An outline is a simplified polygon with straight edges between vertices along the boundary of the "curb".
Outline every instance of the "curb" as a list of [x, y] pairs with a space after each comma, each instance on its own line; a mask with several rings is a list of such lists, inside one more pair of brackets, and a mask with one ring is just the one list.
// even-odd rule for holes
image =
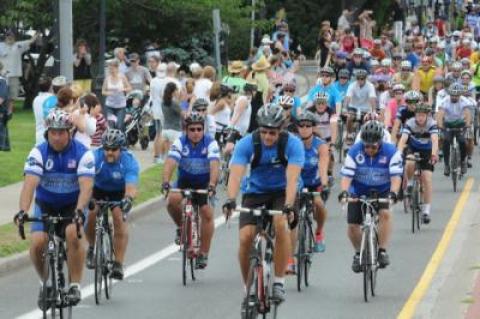
[[[30, 264], [29, 251], [19, 253], [6, 257], [0, 258], [0, 277], [5, 275], [13, 271], [21, 269]], [[163, 195], [158, 197], [153, 198], [133, 208], [131, 212], [128, 217], [128, 221], [132, 222], [142, 217], [151, 213], [154, 207], [164, 203], [164, 199]]]

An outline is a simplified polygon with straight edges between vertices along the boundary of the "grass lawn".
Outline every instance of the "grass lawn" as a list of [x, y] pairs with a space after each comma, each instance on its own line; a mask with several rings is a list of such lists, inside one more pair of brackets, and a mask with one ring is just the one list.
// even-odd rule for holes
[[23, 178], [23, 171], [24, 163], [28, 154], [35, 143], [35, 124], [33, 112], [30, 110], [26, 111], [21, 108], [21, 102], [15, 104], [15, 109], [12, 120], [8, 123], [10, 139], [11, 151], [9, 152], [0, 152], [0, 187], [21, 181]]
[[[162, 173], [163, 166], [157, 165], [142, 172], [140, 178], [139, 194], [134, 204], [137, 205], [160, 195], [161, 183], [160, 177]], [[0, 226], [0, 258], [4, 257], [27, 250], [29, 246], [29, 240], [21, 240], [18, 234], [17, 228], [12, 224]], [[25, 232], [28, 239], [29, 235], [29, 226], [25, 226], [26, 230]]]

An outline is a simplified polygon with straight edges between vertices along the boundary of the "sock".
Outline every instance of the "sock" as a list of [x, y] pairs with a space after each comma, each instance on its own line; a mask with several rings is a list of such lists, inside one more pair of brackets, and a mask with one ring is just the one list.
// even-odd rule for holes
[[411, 179], [407, 181], [407, 186], [413, 186], [414, 181], [412, 180], [414, 179]]
[[70, 283], [70, 288], [75, 287], [79, 289], [80, 291], [80, 283], [72, 283], [74, 282]]
[[384, 252], [386, 252], [386, 249], [382, 248], [379, 248], [379, 253]]
[[285, 278], [283, 277], [279, 277], [275, 276], [274, 279], [274, 284], [279, 284], [284, 285], [285, 283]]
[[428, 215], [430, 214], [430, 210], [431, 204], [424, 204], [423, 207], [423, 212]]

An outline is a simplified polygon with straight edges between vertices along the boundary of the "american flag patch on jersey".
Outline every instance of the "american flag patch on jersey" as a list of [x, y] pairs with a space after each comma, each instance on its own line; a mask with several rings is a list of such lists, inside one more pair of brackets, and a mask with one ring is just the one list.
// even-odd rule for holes
[[386, 156], [382, 156], [381, 158], [380, 156], [379, 163], [382, 164], [386, 164], [387, 162], [387, 158]]
[[67, 164], [67, 168], [75, 168], [76, 166], [76, 160], [74, 159], [70, 159]]

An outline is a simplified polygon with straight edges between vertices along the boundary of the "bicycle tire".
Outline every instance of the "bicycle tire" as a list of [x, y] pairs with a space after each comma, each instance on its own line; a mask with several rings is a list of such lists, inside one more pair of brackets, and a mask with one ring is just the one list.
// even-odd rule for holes
[[364, 301], [368, 303], [369, 295], [369, 288], [370, 284], [369, 282], [371, 278], [370, 275], [370, 267], [369, 262], [370, 258], [369, 251], [369, 245], [367, 242], [367, 238], [369, 238], [369, 231], [367, 230], [363, 233], [365, 237], [362, 259], [363, 280], [363, 285]]
[[305, 215], [305, 207], [300, 212], [300, 220], [298, 226], [298, 236], [297, 259], [296, 271], [297, 285], [297, 289], [299, 292], [301, 291], [303, 270], [304, 270], [305, 258], [306, 253], [305, 248], [305, 239], [306, 226], [304, 217]]
[[106, 299], [109, 300], [112, 295], [113, 284], [113, 280], [111, 276], [110, 277], [111, 271], [111, 267], [114, 260], [114, 252], [113, 241], [112, 230], [110, 224], [108, 226], [107, 236], [103, 238], [107, 239], [108, 243], [104, 243], [103, 248], [104, 246], [104, 256], [107, 256], [107, 258], [104, 258], [104, 268], [103, 266], [104, 275], [105, 289], [104, 287]]
[[[252, 258], [250, 265], [249, 272], [247, 279], [247, 284], [246, 295], [244, 300], [245, 314], [244, 319], [256, 319], [258, 316], [258, 306], [259, 302], [258, 295], [258, 284], [256, 274], [256, 260]], [[253, 296], [254, 300], [251, 304], [249, 299], [250, 296]], [[254, 289], [254, 291], [251, 290]]]
[[187, 280], [188, 255], [189, 239], [190, 236], [188, 235], [190, 227], [186, 226], [189, 224], [189, 220], [188, 216], [184, 221], [182, 227], [181, 245], [182, 255], [182, 282], [184, 286], [186, 286]]
[[309, 273], [311, 268], [314, 243], [312, 224], [311, 220], [307, 220], [306, 243], [307, 253], [304, 266], [305, 267], [304, 272], [304, 282], [306, 287], [310, 286], [309, 285]]
[[[71, 318], [72, 314], [72, 307], [66, 295], [67, 293], [65, 287], [66, 282], [64, 276], [63, 270], [65, 266], [66, 254], [65, 247], [61, 242], [58, 247], [57, 271], [57, 275], [58, 289], [60, 296], [60, 305], [57, 307], [59, 311], [59, 317], [62, 319], [64, 318], [64, 311], [67, 307], [67, 313], [69, 317], [67, 318]], [[70, 275], [68, 282], [72, 282], [71, 281]], [[67, 301], [67, 303], [64, 302]]]
[[[376, 294], [377, 273], [378, 269], [377, 262], [377, 258], [375, 259], [375, 263], [371, 268], [371, 275], [370, 282], [371, 294], [373, 298]], [[378, 234], [375, 230], [374, 232], [373, 243], [373, 256], [378, 256]]]
[[451, 150], [450, 154], [451, 158], [450, 160], [451, 164], [450, 166], [451, 168], [451, 174], [453, 187], [453, 191], [456, 192], [457, 190], [457, 165], [458, 165], [456, 156], [457, 154], [456, 147], [452, 147]]
[[[56, 302], [58, 292], [57, 288], [56, 271], [55, 267], [52, 267], [51, 261], [47, 258], [45, 264], [44, 262], [44, 267], [46, 267], [46, 272], [47, 274], [45, 278], [42, 283], [42, 304], [47, 304], [51, 305], [48, 307], [51, 311], [51, 318], [55, 318], [55, 314]], [[47, 287], [49, 286], [49, 279], [51, 283], [51, 288], [53, 292], [53, 298], [49, 298], [48, 293]], [[48, 310], [42, 311], [43, 317], [45, 319], [48, 317]]]
[[420, 231], [421, 227], [421, 213], [422, 209], [421, 200], [420, 181], [417, 180], [415, 184], [416, 204], [416, 222], [417, 230]]
[[103, 236], [103, 229], [97, 231], [96, 235], [95, 244], [95, 260], [94, 279], [95, 301], [98, 306], [101, 300], [102, 294], [102, 286], [104, 274], [104, 268], [103, 270], [104, 265]]
[[419, 213], [418, 208], [418, 199], [419, 201], [418, 194], [418, 183], [416, 179], [415, 178], [412, 190], [410, 208], [411, 206], [412, 218], [412, 233], [414, 233], [417, 228], [418, 216]]

